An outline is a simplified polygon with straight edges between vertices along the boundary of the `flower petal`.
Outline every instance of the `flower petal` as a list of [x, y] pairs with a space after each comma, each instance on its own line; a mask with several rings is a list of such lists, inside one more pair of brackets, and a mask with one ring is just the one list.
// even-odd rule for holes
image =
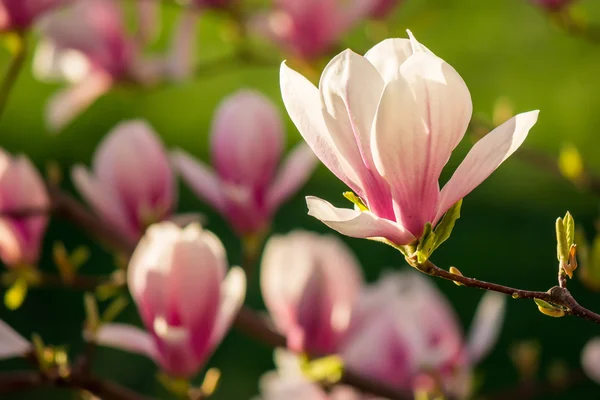
[[0, 319], [0, 359], [6, 359], [16, 357], [22, 357], [28, 352], [32, 350], [32, 345], [11, 327]]
[[449, 208], [459, 200], [464, 197], [480, 184], [503, 162], [519, 148], [536, 122], [540, 111], [536, 110], [520, 114], [499, 126], [475, 144], [441, 191], [440, 201], [434, 223], [435, 224]]
[[217, 316], [210, 340], [209, 348], [214, 348], [223, 338], [226, 333], [229, 329], [232, 323], [244, 301], [246, 293], [246, 277], [244, 271], [239, 267], [232, 267], [221, 284], [221, 295], [219, 308]]
[[324, 121], [320, 97], [318, 89], [303, 76], [290, 68], [284, 62], [281, 66], [280, 75], [281, 91], [285, 106], [292, 120], [300, 133], [316, 155], [325, 165], [329, 170], [356, 192], [360, 192], [360, 188], [358, 176], [347, 160], [343, 158], [333, 142], [328, 131]]
[[79, 83], [60, 91], [52, 96], [47, 104], [45, 113], [46, 121], [51, 132], [56, 133], [60, 131], [70, 123], [74, 119], [83, 112], [111, 88], [113, 81], [110, 76], [102, 73], [91, 73], [88, 77], [84, 79]]
[[102, 324], [96, 333], [95, 338], [96, 342], [101, 345], [120, 349], [125, 351], [143, 355], [155, 361], [159, 360], [156, 347], [151, 335], [147, 332], [137, 327], [131, 325], [116, 323]]
[[304, 143], [300, 143], [293, 148], [280, 167], [267, 193], [267, 200], [268, 208], [272, 210], [276, 209], [290, 197], [298, 191], [301, 186], [305, 184], [316, 167], [318, 160], [309, 146]]
[[584, 347], [582, 353], [582, 360], [581, 360], [583, 369], [587, 376], [596, 382], [600, 384], [600, 337], [595, 337], [589, 341]]
[[182, 177], [194, 192], [198, 196], [217, 210], [223, 212], [225, 207], [225, 200], [221, 188], [221, 183], [218, 178], [210, 168], [202, 163], [195, 160], [187, 153], [182, 150], [176, 150], [171, 153], [171, 158], [174, 165]]
[[200, 14], [197, 10], [187, 8], [182, 10], [182, 15], [181, 15], [171, 42], [171, 46], [165, 60], [165, 74], [171, 79], [177, 81], [181, 81], [187, 78], [192, 74], [194, 63], [198, 23]]
[[308, 214], [320, 220], [328, 226], [342, 234], [353, 237], [360, 238], [376, 238], [380, 237], [385, 238], [398, 245], [402, 245], [407, 244], [415, 240], [414, 236], [400, 225], [385, 219], [378, 217], [372, 213], [367, 211], [363, 212], [351, 209], [337, 208], [326, 201], [309, 195], [306, 199], [309, 211]]
[[498, 293], [490, 292], [486, 292], [482, 298], [477, 308], [469, 333], [467, 344], [468, 356], [471, 363], [474, 364], [481, 360], [486, 356], [496, 343], [503, 323], [506, 305], [506, 296]]

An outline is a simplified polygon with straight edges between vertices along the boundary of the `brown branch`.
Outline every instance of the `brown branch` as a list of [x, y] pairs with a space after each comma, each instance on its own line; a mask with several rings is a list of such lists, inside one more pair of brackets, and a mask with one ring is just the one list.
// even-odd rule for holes
[[502, 293], [510, 296], [514, 298], [533, 299], [539, 299], [566, 309], [566, 314], [577, 316], [592, 321], [596, 323], [600, 323], [600, 315], [578, 304], [567, 288], [558, 286], [553, 287], [546, 292], [540, 291], [533, 291], [518, 289], [502, 285], [479, 280], [451, 273], [437, 266], [430, 261], [426, 261], [424, 264], [414, 266], [419, 270], [429, 275], [460, 283], [465, 286], [478, 288], [484, 290]]

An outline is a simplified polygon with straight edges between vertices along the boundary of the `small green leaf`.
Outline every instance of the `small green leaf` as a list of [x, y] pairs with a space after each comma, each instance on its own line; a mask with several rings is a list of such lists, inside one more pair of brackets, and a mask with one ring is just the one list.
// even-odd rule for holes
[[112, 301], [110, 305], [106, 309], [102, 315], [102, 321], [105, 323], [111, 322], [125, 309], [129, 302], [128, 298], [124, 295], [120, 295]]
[[416, 252], [417, 258], [417, 263], [421, 264], [427, 261], [433, 251], [435, 243], [435, 233], [433, 232], [431, 223], [428, 222], [425, 226], [423, 234], [419, 240], [417, 246]]
[[348, 191], [343, 193], [343, 196], [357, 206], [360, 211], [368, 211], [368, 208], [361, 199], [357, 195], [350, 191]]
[[568, 210], [563, 220], [563, 224], [565, 229], [567, 245], [570, 250], [571, 246], [575, 243], [575, 223], [573, 218]]
[[157, 379], [163, 386], [166, 389], [170, 392], [180, 397], [187, 398], [188, 392], [191, 387], [190, 383], [187, 379], [183, 378], [174, 377], [166, 374], [160, 371], [157, 375]]
[[572, 181], [577, 183], [582, 179], [584, 172], [584, 162], [577, 148], [571, 144], [566, 144], [561, 147], [558, 159], [558, 167], [563, 176]]
[[90, 332], [95, 333], [100, 326], [100, 319], [97, 304], [93, 294], [89, 293], [84, 293], [84, 306], [86, 314], [86, 330]]
[[567, 262], [569, 254], [569, 249], [566, 232], [563, 220], [562, 218], [557, 218], [556, 223], [556, 228], [557, 250], [557, 258], [560, 263]]
[[89, 260], [90, 256], [90, 249], [86, 246], [79, 246], [70, 254], [69, 259], [75, 273], [77, 270]]
[[56, 266], [63, 281], [70, 282], [74, 279], [75, 273], [73, 266], [69, 257], [67, 250], [62, 241], [55, 241], [53, 247], [53, 259]]
[[534, 299], [539, 311], [544, 314], [553, 317], [563, 317], [565, 314], [565, 310], [552, 304], [540, 299]]
[[456, 222], [460, 217], [460, 212], [462, 204], [462, 198], [448, 210], [444, 215], [442, 219], [438, 224], [435, 230], [436, 241], [434, 246], [432, 252], [440, 246], [444, 242], [449, 238], [451, 234]]
[[23, 303], [27, 295], [28, 287], [28, 283], [26, 279], [22, 277], [18, 277], [5, 293], [4, 302], [6, 307], [11, 310], [15, 310], [19, 308]]

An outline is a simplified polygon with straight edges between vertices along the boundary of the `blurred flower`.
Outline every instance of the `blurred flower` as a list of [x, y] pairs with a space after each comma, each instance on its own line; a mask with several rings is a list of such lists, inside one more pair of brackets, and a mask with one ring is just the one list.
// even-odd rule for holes
[[583, 369], [586, 375], [600, 385], [600, 337], [595, 337], [588, 342], [584, 347], [582, 353], [582, 358], [581, 360]]
[[98, 343], [146, 355], [154, 360], [169, 375], [179, 377], [191, 377], [200, 369], [228, 330], [245, 296], [245, 275], [239, 267], [233, 267], [227, 274], [227, 260], [225, 250], [219, 239], [210, 232], [203, 230], [197, 223], [181, 229], [168, 221], [150, 227], [133, 254], [128, 269], [128, 285], [147, 331], [131, 326], [120, 324], [108, 324], [101, 326], [97, 333]]
[[546, 9], [550, 11], [556, 11], [560, 10], [574, 2], [574, 0], [530, 0], [532, 3], [536, 5]]
[[[179, 79], [183, 73], [182, 68], [188, 68], [190, 48], [183, 49], [186, 44], [192, 45], [195, 32], [189, 25], [189, 20], [195, 21], [195, 15], [186, 18], [176, 33], [173, 47], [168, 51], [166, 56], [147, 58], [143, 56], [144, 47], [155, 34], [158, 16], [158, 3], [153, 1], [140, 0], [141, 3], [157, 3], [137, 6], [139, 23], [137, 35], [132, 35], [127, 32], [121, 8], [116, 0], [78, 0], [71, 6], [47, 16], [39, 25], [42, 37], [35, 54], [33, 66], [35, 75], [40, 79], [66, 81], [72, 85], [56, 94], [49, 101], [46, 112], [47, 123], [54, 132], [63, 128], [101, 96], [111, 89], [114, 84], [123, 82], [144, 85], [156, 84], [161, 78], [171, 78], [173, 73]], [[184, 57], [182, 61], [175, 57]]]
[[81, 165], [74, 166], [72, 172], [74, 182], [80, 193], [95, 210], [101, 216], [127, 236], [136, 240], [143, 234], [146, 227], [153, 223], [170, 217], [176, 199], [176, 189], [174, 175], [166, 152], [158, 136], [146, 122], [139, 120], [135, 120], [120, 123], [107, 135], [94, 154], [91, 172]]
[[0, 320], [0, 360], [16, 357], [24, 357], [29, 351], [33, 350], [33, 346], [28, 341], [2, 320]]
[[393, 10], [402, 0], [374, 0], [373, 5], [371, 9], [370, 14], [373, 18], [382, 19], [388, 17]]
[[198, 7], [205, 8], [225, 9], [229, 8], [233, 5], [239, 1], [237, 0], [191, 0], [192, 3]]
[[[48, 210], [50, 206], [50, 201], [43, 181], [39, 173], [28, 159], [22, 155], [14, 157], [0, 148], [0, 210], [6, 212], [15, 212], [31, 210]], [[44, 235], [48, 222], [48, 216], [43, 213], [37, 213], [33, 216], [26, 215], [15, 217], [0, 217], [0, 257], [7, 266], [16, 266], [25, 264], [30, 265], [37, 263]]]
[[252, 28], [258, 33], [268, 38], [296, 57], [311, 60], [319, 57], [332, 48], [355, 24], [368, 15], [371, 7], [370, 1], [360, 0], [305, 0], [301, 1], [293, 0], [274, 0], [274, 9], [264, 14], [257, 15], [251, 23]]
[[30, 27], [34, 20], [44, 13], [58, 6], [65, 4], [69, 0], [0, 0], [0, 32], [12, 30], [24, 30]]
[[281, 86], [284, 103], [294, 123], [320, 160], [358, 195], [367, 208], [362, 210], [338, 208], [323, 200], [313, 197], [306, 198], [310, 214], [342, 234], [361, 238], [382, 237], [398, 245], [405, 245], [420, 237], [427, 222], [436, 224], [447, 210], [481, 183], [520, 146], [537, 119], [538, 111], [520, 114], [495, 129], [475, 145], [440, 193], [438, 179], [452, 152], [464, 135], [471, 117], [472, 108], [470, 94], [463, 80], [452, 67], [437, 57], [410, 35], [410, 39], [388, 39], [375, 46], [363, 57], [348, 49], [335, 57], [324, 70], [318, 89], [283, 62], [281, 69]]
[[355, 257], [342, 241], [332, 236], [325, 236], [303, 231], [296, 231], [284, 236], [272, 236], [266, 245], [261, 268], [261, 286], [263, 298], [277, 328], [286, 336], [289, 348], [295, 351], [307, 351], [319, 354], [331, 354], [336, 352], [344, 337], [350, 321], [351, 310], [358, 295], [362, 280], [360, 267]]
[[376, 284], [365, 288], [353, 313], [349, 336], [341, 352], [347, 366], [357, 373], [386, 382], [399, 388], [419, 390], [422, 383], [431, 384], [432, 380], [444, 391], [460, 398], [468, 397], [471, 387], [471, 369], [493, 346], [497, 340], [504, 314], [505, 296], [490, 292], [485, 294], [479, 306], [467, 342], [463, 337], [457, 318], [449, 303], [428, 279], [419, 273], [411, 271], [391, 274], [383, 278]]
[[[278, 369], [264, 374], [259, 383], [261, 395], [259, 400], [361, 400], [365, 398], [352, 388], [339, 385], [334, 387], [329, 393], [325, 392], [317, 383], [311, 381], [305, 377], [300, 367], [300, 362], [295, 354], [279, 349], [275, 351], [275, 363]], [[373, 397], [369, 400], [376, 400]]]
[[220, 212], [240, 234], [251, 234], [263, 230], [268, 226], [275, 211], [305, 183], [316, 166], [316, 159], [309, 148], [303, 143], [295, 147], [277, 171], [277, 166], [280, 160], [285, 138], [281, 119], [274, 105], [265, 97], [257, 92], [246, 90], [242, 90], [224, 100], [217, 111], [214, 119], [211, 138], [212, 156], [216, 173], [181, 150], [173, 152], [173, 161], [183, 178], [196, 194]]

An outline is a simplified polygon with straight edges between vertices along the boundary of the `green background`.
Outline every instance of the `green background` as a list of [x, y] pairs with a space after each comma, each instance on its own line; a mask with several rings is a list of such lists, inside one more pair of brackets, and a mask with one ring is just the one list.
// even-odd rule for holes
[[[404, 29], [410, 28], [419, 40], [457, 69], [471, 90], [475, 113], [489, 117], [498, 97], [509, 97], [516, 113], [540, 108], [541, 114], [525, 145], [555, 156], [562, 142], [573, 142], [593, 169], [600, 170], [600, 78], [600, 46], [567, 34], [551, 23], [547, 16], [524, 0], [407, 0], [388, 21], [391, 36], [405, 37]], [[101, 99], [57, 137], [48, 134], [41, 115], [45, 101], [61, 86], [41, 83], [32, 78], [29, 66], [19, 80], [0, 124], [0, 145], [10, 151], [27, 153], [42, 169], [47, 160], [57, 160], [68, 171], [70, 164], [87, 163], [100, 140], [118, 122], [132, 118], [146, 118], [170, 147], [181, 147], [205, 160], [209, 160], [208, 137], [211, 118], [220, 99], [240, 88], [255, 88], [267, 94], [281, 109], [287, 123], [288, 148], [301, 139], [284, 112], [279, 93], [278, 66], [265, 68], [249, 67], [212, 72], [184, 83], [147, 90], [120, 87]], [[591, 237], [599, 202], [561, 178], [535, 168], [513, 157], [464, 200], [462, 213], [451, 239], [434, 254], [433, 261], [444, 267], [455, 265], [466, 275], [531, 290], [545, 290], [555, 284], [557, 267], [553, 221], [569, 209]], [[598, 325], [572, 317], [556, 319], [541, 315], [531, 301], [513, 300], [508, 302], [508, 311], [500, 342], [491, 356], [479, 367], [486, 392], [516, 384], [519, 378], [508, 356], [511, 344], [526, 339], [538, 339], [542, 349], [542, 378], [549, 363], [561, 359], [574, 369], [578, 366], [581, 349], [588, 339], [600, 333]], [[41, 289], [32, 291], [21, 309], [13, 313], [0, 306], [0, 316], [25, 336], [37, 331], [50, 344], [68, 344], [73, 355], [82, 348], [81, 331], [83, 315], [82, 293]], [[257, 378], [272, 366], [270, 349], [231, 331], [208, 365], [222, 369], [222, 380], [214, 399], [246, 399], [256, 394]], [[298, 196], [281, 208], [272, 226], [275, 233], [300, 228], [326, 232], [328, 228], [307, 215], [303, 195], [316, 195], [341, 206], [344, 187], [322, 165]], [[168, 395], [153, 378], [156, 368], [150, 360], [111, 349], [99, 350], [95, 366], [97, 373], [143, 392], [165, 399]], [[384, 268], [406, 268], [400, 254], [388, 247], [371, 241], [344, 238], [362, 262], [367, 280], [374, 280]], [[220, 217], [181, 185], [180, 211], [199, 211], [209, 216], [209, 226], [226, 244], [231, 264], [240, 263], [239, 243]], [[224, 55], [232, 48], [223, 39], [223, 17], [208, 13], [200, 26], [198, 50], [200, 62]], [[444, 281], [437, 281], [439, 288], [449, 296], [466, 330], [481, 294], [478, 290], [459, 287]], [[92, 244], [79, 229], [53, 218], [45, 245], [42, 268], [52, 270], [50, 251], [53, 240], [62, 239], [70, 249], [80, 244]], [[114, 267], [111, 255], [92, 245], [92, 260], [83, 267], [82, 273], [110, 272]], [[376, 42], [366, 31], [374, 28], [363, 25], [354, 30], [345, 44], [362, 53]], [[600, 295], [587, 290], [576, 278], [568, 285], [581, 304], [600, 310]], [[551, 398], [562, 399], [600, 398], [600, 389], [589, 382]], [[600, 4], [590, 0], [578, 5], [575, 11], [599, 23]], [[466, 138], [456, 151], [442, 177], [443, 183], [471, 145]], [[170, 6], [164, 6], [165, 32], [170, 30], [178, 10]], [[249, 290], [248, 303], [258, 307], [261, 303], [256, 281]], [[50, 398], [47, 392], [25, 392], [8, 398]], [[118, 320], [140, 322], [131, 304]], [[24, 361], [1, 362], [1, 369], [26, 368]], [[1, 67], [7, 66], [8, 55], [3, 51], [0, 60]], [[71, 398], [63, 390], [53, 398]], [[167, 34], [156, 47], [167, 44]]]

